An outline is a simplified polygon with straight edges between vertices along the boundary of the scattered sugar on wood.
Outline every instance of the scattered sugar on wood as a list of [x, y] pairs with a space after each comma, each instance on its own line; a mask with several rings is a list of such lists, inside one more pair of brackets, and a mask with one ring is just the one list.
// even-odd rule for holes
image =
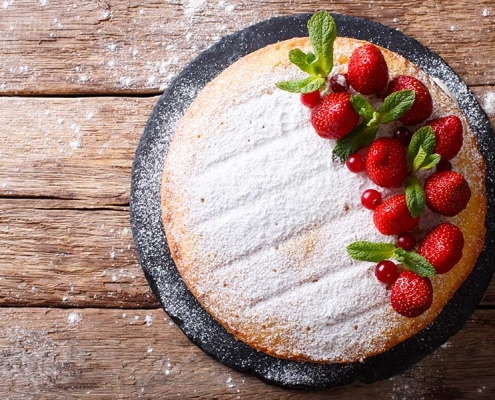
[[79, 324], [82, 320], [82, 316], [80, 313], [76, 312], [72, 312], [68, 314], [67, 321], [70, 326], [74, 326]]
[[495, 92], [488, 92], [485, 96], [484, 101], [482, 106], [485, 112], [492, 115], [495, 114]]

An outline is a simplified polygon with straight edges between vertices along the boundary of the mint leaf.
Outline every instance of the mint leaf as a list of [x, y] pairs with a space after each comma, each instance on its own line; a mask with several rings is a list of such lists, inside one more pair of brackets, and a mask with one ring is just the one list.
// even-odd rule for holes
[[378, 243], [363, 241], [359, 241], [351, 243], [347, 247], [347, 251], [350, 257], [357, 260], [374, 262], [378, 262], [392, 257], [394, 253], [395, 247], [393, 244], [387, 243]]
[[289, 51], [289, 60], [303, 71], [309, 74], [314, 74], [314, 68], [310, 64], [314, 60], [314, 55], [310, 54], [313, 56], [313, 60], [312, 61], [310, 56], [298, 48]]
[[358, 95], [351, 95], [350, 101], [353, 108], [356, 112], [366, 120], [371, 120], [373, 117], [374, 110], [370, 103], [363, 97]]
[[365, 121], [353, 129], [350, 133], [339, 140], [333, 150], [333, 157], [344, 161], [352, 154], [361, 149], [371, 145], [376, 136], [378, 129], [378, 125], [368, 126]]
[[319, 70], [318, 73], [325, 77], [331, 72], [333, 65], [333, 45], [337, 35], [337, 30], [335, 22], [329, 13], [324, 10], [320, 10], [312, 16], [308, 22], [308, 30], [310, 41], [316, 54], [316, 58], [313, 63], [318, 67], [314, 70]]
[[426, 152], [428, 157], [432, 153], [436, 145], [436, 138], [433, 129], [429, 126], [424, 126], [416, 131], [413, 135], [410, 143], [408, 147], [407, 155], [407, 159], [409, 170], [413, 171], [414, 160], [419, 151], [420, 147]]
[[435, 275], [436, 271], [434, 267], [422, 256], [418, 253], [409, 251], [405, 251], [405, 253], [402, 257], [401, 263], [409, 269], [418, 275], [424, 277], [431, 277]]
[[417, 253], [412, 251], [408, 251], [389, 243], [379, 243], [364, 241], [358, 241], [352, 243], [347, 246], [347, 252], [351, 258], [362, 261], [376, 262], [377, 263], [386, 259], [393, 259], [400, 263], [418, 275], [424, 277], [431, 277], [435, 275], [436, 271], [432, 265], [422, 256]]
[[403, 116], [412, 106], [414, 102], [415, 98], [415, 92], [412, 90], [404, 90], [395, 92], [386, 97], [382, 105], [377, 112], [380, 114], [380, 123], [385, 124], [397, 120]]
[[294, 93], [307, 93], [315, 91], [322, 87], [325, 83], [325, 79], [321, 77], [311, 75], [306, 78], [290, 81], [285, 81], [276, 83], [277, 87], [283, 90]]
[[418, 180], [415, 176], [411, 176], [406, 179], [405, 188], [406, 201], [407, 207], [409, 211], [414, 218], [418, 217], [424, 212], [426, 201], [426, 196], [424, 191], [421, 185]]
[[431, 154], [427, 156], [421, 165], [419, 169], [423, 169], [423, 170], [432, 168], [437, 165], [440, 161], [441, 160], [441, 156], [440, 155], [435, 153], [436, 154]]
[[411, 172], [415, 173], [418, 171], [428, 155], [421, 145], [419, 147], [418, 152], [415, 157], [413, 161], [412, 170]]

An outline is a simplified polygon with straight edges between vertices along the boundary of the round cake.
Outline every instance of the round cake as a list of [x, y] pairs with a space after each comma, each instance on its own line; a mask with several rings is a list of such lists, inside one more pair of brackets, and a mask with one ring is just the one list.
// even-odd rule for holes
[[[302, 72], [289, 61], [288, 53], [295, 48], [311, 51], [309, 38], [295, 38], [268, 46], [244, 57], [226, 69], [200, 92], [181, 120], [172, 140], [165, 162], [162, 184], [162, 211], [167, 240], [177, 269], [190, 290], [206, 310], [234, 336], [258, 350], [279, 358], [320, 363], [341, 363], [354, 362], [383, 352], [423, 330], [438, 314], [473, 269], [484, 242], [486, 205], [484, 183], [484, 164], [474, 135], [465, 117], [442, 83], [430, 77], [406, 59], [384, 48], [380, 48], [388, 66], [389, 79], [402, 75], [416, 77], [427, 87], [434, 99], [430, 120], [453, 114], [462, 120], [463, 142], [461, 150], [451, 161], [452, 169], [462, 174], [469, 184], [471, 196], [466, 208], [454, 217], [441, 216], [427, 208], [412, 232], [419, 243], [433, 227], [445, 222], [455, 224], [462, 232], [464, 239], [462, 258], [449, 272], [432, 276], [433, 300], [427, 311], [413, 319], [396, 313], [390, 302], [390, 286], [377, 281], [374, 273], [375, 263], [352, 259], [346, 250], [350, 243], [361, 241], [395, 243], [396, 237], [379, 233], [373, 221], [373, 212], [361, 205], [361, 193], [367, 189], [378, 189], [385, 199], [404, 192], [404, 187], [382, 188], [373, 183], [366, 173], [351, 173], [345, 164], [331, 156], [338, 141], [319, 137], [311, 123], [311, 110], [303, 106], [298, 95], [278, 89], [275, 83], [299, 78]], [[339, 36], [334, 43], [332, 73], [346, 74], [351, 53], [365, 42]], [[396, 121], [379, 127], [377, 137], [389, 136], [400, 123]], [[384, 100], [379, 96], [365, 96], [373, 106]], [[433, 170], [418, 174], [419, 181], [424, 182]]]

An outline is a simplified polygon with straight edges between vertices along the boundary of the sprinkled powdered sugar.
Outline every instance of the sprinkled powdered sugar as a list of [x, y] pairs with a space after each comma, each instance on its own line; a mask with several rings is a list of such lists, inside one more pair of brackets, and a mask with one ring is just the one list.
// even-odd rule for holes
[[[376, 188], [364, 174], [351, 174], [344, 165], [331, 161], [334, 141], [318, 138], [309, 122], [309, 111], [301, 106], [298, 96], [274, 89], [274, 83], [298, 75], [296, 70], [257, 66], [255, 82], [250, 80], [249, 72], [242, 68], [240, 73], [248, 83], [235, 86], [235, 99], [222, 92], [225, 84], [230, 87], [229, 76], [200, 95], [189, 111], [187, 122], [178, 131], [166, 164], [169, 182], [165, 187], [172, 199], [172, 215], [176, 220], [166, 226], [168, 237], [181, 248], [187, 248], [187, 253], [176, 252], [182, 263], [181, 273], [204, 306], [227, 327], [261, 349], [269, 348], [278, 356], [303, 357], [318, 361], [355, 361], [386, 348], [392, 332], [409, 324], [391, 312], [388, 290], [373, 277], [372, 264], [350, 260], [345, 247], [355, 240], [390, 242], [395, 238], [381, 235], [374, 226], [371, 213], [360, 205], [360, 195], [366, 188]], [[456, 109], [425, 74], [421, 77], [443, 101], [436, 104], [436, 117]], [[422, 220], [420, 236], [441, 220], [428, 212]], [[386, 197], [397, 192], [380, 189]], [[215, 98], [216, 104], [203, 108]], [[378, 134], [389, 132], [388, 126]]]
[[[141, 263], [165, 309], [189, 338], [206, 352], [225, 364], [249, 371], [267, 380], [291, 387], [298, 385], [313, 387], [325, 387], [349, 382], [349, 377], [363, 376], [372, 381], [391, 375], [411, 364], [409, 354], [416, 355], [411, 359], [417, 359], [417, 354], [424, 354], [423, 344], [428, 345], [432, 331], [436, 337], [448, 338], [452, 333], [449, 327], [444, 330], [443, 326], [450, 326], [450, 320], [432, 324], [433, 329], [427, 329], [417, 335], [418, 340], [399, 348], [409, 349], [397, 363], [385, 354], [376, 358], [378, 364], [370, 359], [365, 361], [366, 371], [352, 364], [340, 364], [324, 365], [290, 362], [275, 359], [254, 350], [225, 332], [197, 303], [180, 278], [171, 260], [161, 223], [160, 210], [160, 181], [164, 157], [169, 147], [170, 139], [176, 128], [178, 120], [202, 86], [225, 67], [220, 64], [211, 65], [200, 56], [171, 87], [168, 94], [161, 99], [154, 111], [138, 149], [133, 167], [133, 184], [131, 194], [131, 215], [133, 232]], [[431, 57], [427, 50], [418, 52], [406, 51], [407, 57], [434, 76], [442, 78], [456, 97], [476, 131], [483, 135], [489, 127], [475, 100], [466, 87], [438, 57]], [[408, 49], [411, 43], [399, 33], [392, 32], [392, 41], [374, 26], [368, 35], [381, 44], [401, 52]], [[224, 60], [223, 50], [213, 49], [216, 62]], [[243, 31], [237, 39], [248, 48]], [[484, 141], [480, 143], [486, 156], [488, 143]], [[477, 155], [476, 149], [471, 149], [472, 153]]]

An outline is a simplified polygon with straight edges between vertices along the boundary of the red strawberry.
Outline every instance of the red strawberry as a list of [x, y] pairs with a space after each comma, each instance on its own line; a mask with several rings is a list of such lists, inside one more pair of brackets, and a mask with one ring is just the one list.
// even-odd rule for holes
[[442, 274], [447, 272], [454, 267], [462, 257], [464, 242], [462, 231], [454, 225], [450, 223], [442, 223], [429, 232], [420, 245], [418, 251], [418, 253], [427, 259], [435, 269], [438, 274]]
[[462, 146], [463, 140], [463, 128], [461, 120], [456, 116], [451, 115], [431, 121], [427, 124], [432, 127], [436, 137], [436, 146], [433, 152], [440, 154], [443, 160], [449, 160], [456, 156]]
[[422, 314], [431, 307], [433, 299], [433, 290], [431, 282], [428, 278], [420, 276], [409, 270], [408, 270], [401, 273], [392, 287], [391, 292], [391, 304], [394, 310], [401, 315], [410, 318], [414, 318]]
[[402, 184], [408, 176], [407, 155], [406, 149], [397, 138], [378, 138], [373, 142], [368, 151], [366, 159], [366, 169], [371, 180], [379, 186], [388, 188], [398, 186]]
[[466, 208], [471, 196], [471, 191], [469, 185], [463, 176], [459, 173], [452, 171], [438, 172], [430, 176], [425, 182], [424, 189], [426, 196], [426, 203], [431, 210], [442, 215], [451, 217], [456, 215]]
[[350, 99], [351, 95], [345, 91], [338, 93], [330, 93], [320, 100], [311, 110], [311, 122], [318, 135], [324, 138], [328, 138], [339, 139], [351, 132], [358, 122], [359, 116], [353, 108]]
[[404, 125], [415, 125], [420, 123], [427, 119], [431, 114], [433, 107], [432, 98], [426, 86], [419, 80], [411, 76], [407, 76], [399, 75], [390, 81], [387, 92], [387, 96], [392, 93], [403, 90], [414, 90], [416, 94], [415, 100], [412, 107], [399, 119]]
[[379, 232], [385, 235], [393, 235], [413, 229], [419, 223], [419, 217], [412, 217], [407, 207], [406, 200], [406, 196], [402, 194], [403, 195], [396, 195], [389, 198], [376, 207], [374, 211], [373, 218], [374, 223]]
[[357, 91], [366, 95], [376, 94], [382, 91], [385, 87], [388, 81], [388, 67], [384, 58], [379, 48], [372, 44], [366, 44], [355, 49], [350, 58], [348, 65], [348, 80], [351, 86]]

